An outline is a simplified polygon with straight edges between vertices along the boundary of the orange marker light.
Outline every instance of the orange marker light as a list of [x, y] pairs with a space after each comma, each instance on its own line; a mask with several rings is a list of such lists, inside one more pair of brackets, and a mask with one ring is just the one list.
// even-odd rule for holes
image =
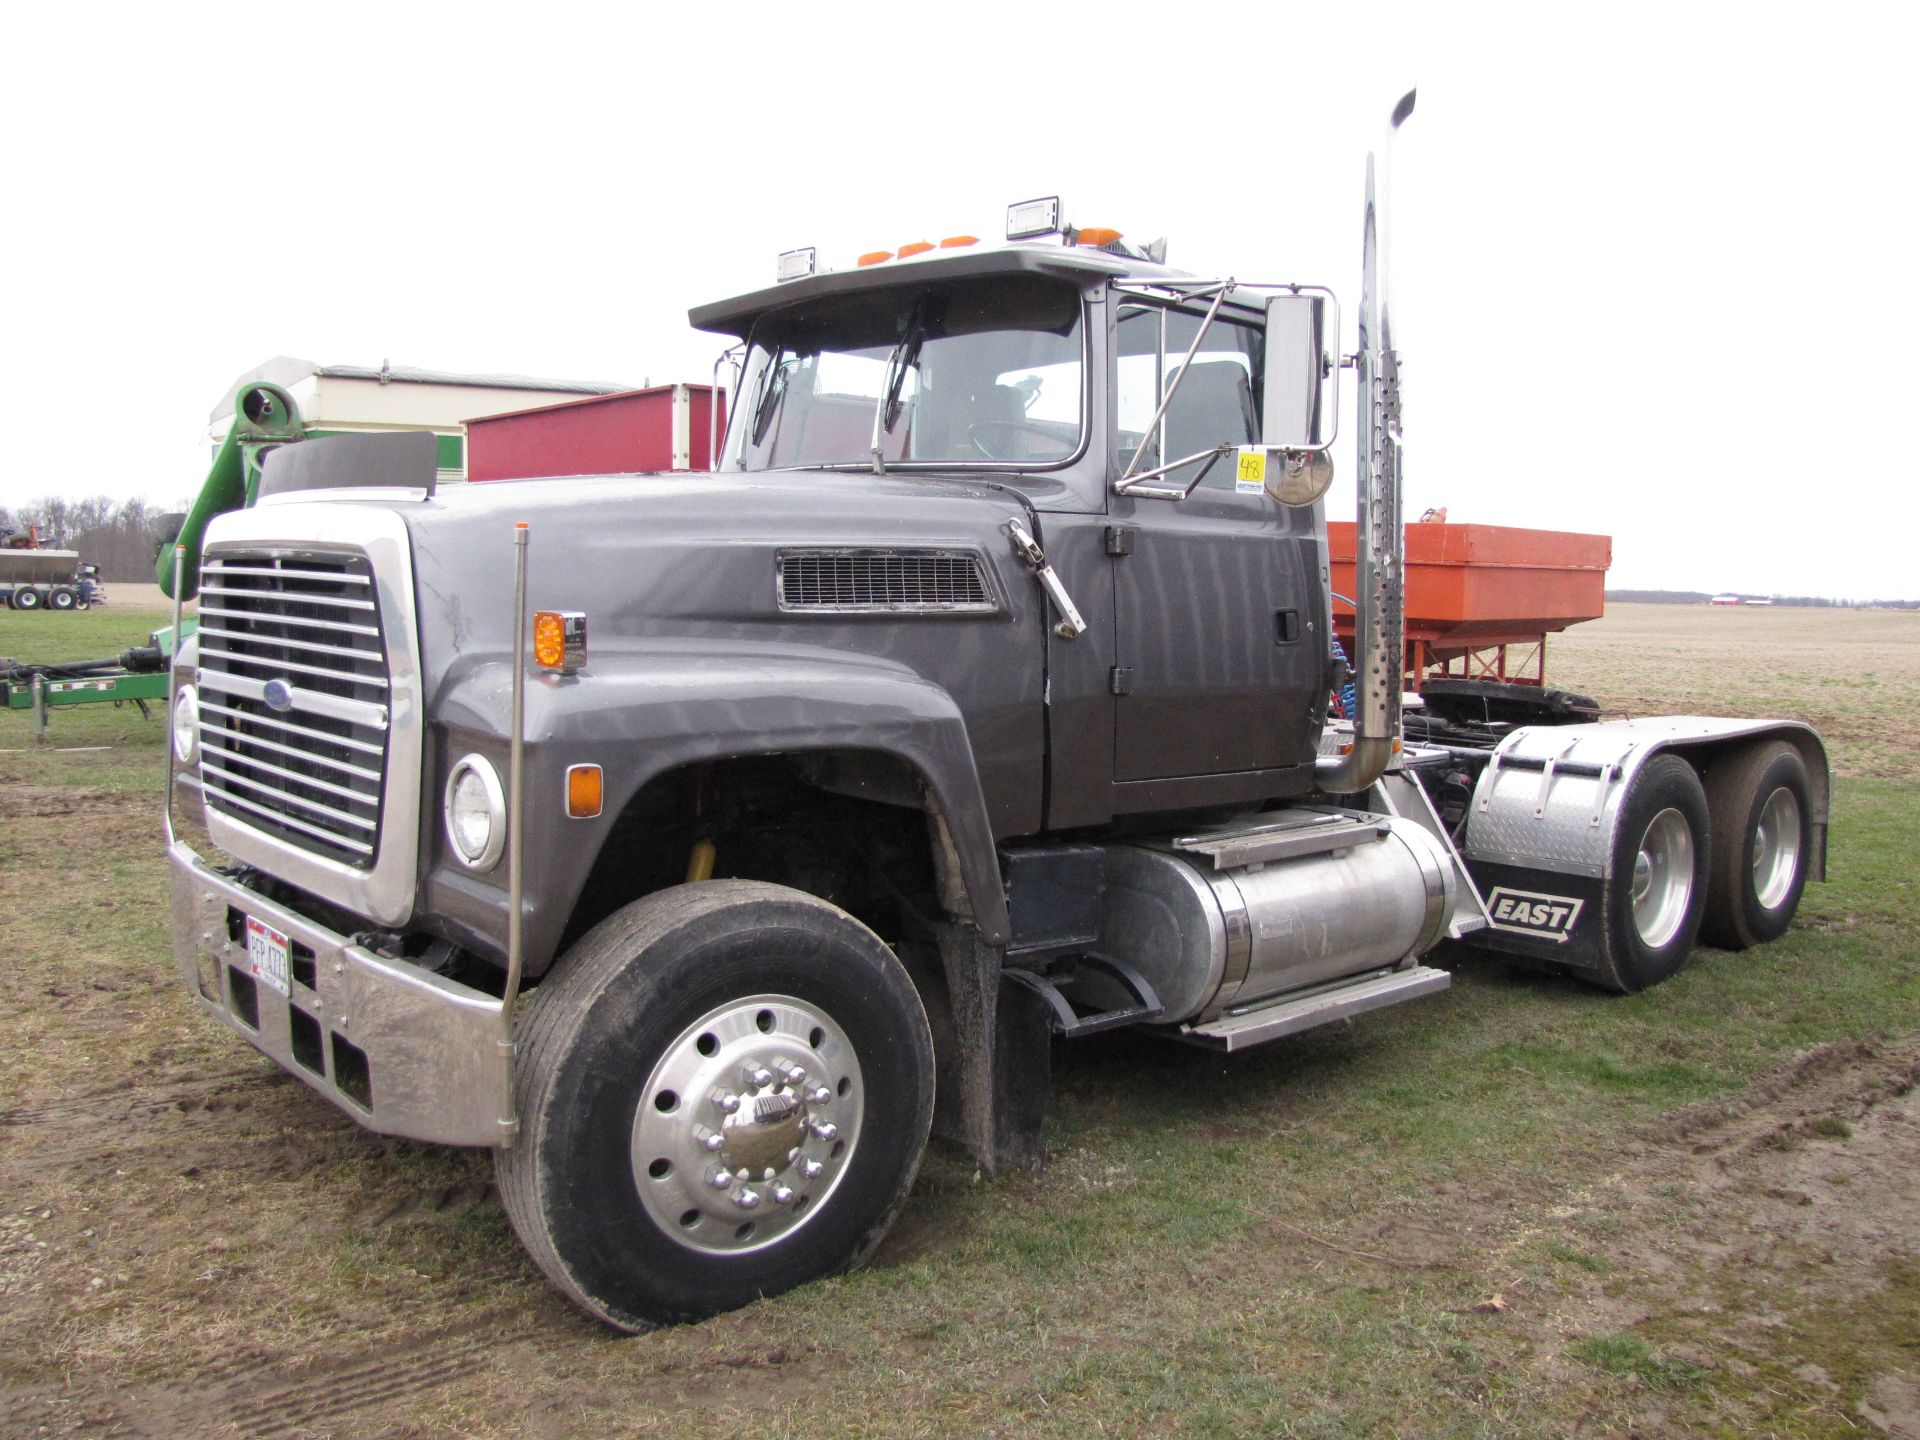
[[898, 257], [904, 259], [932, 251], [936, 247], [929, 241], [919, 241], [903, 245], [899, 248]]
[[944, 238], [939, 244], [941, 248], [956, 248], [974, 245], [978, 243], [978, 238], [971, 235], [960, 235]]
[[1095, 247], [1107, 245], [1119, 241], [1122, 237], [1122, 231], [1109, 227], [1084, 227], [1078, 232], [1077, 245]]
[[570, 675], [575, 673], [584, 665], [586, 658], [586, 618], [583, 612], [557, 611], [537, 611], [533, 621], [533, 656], [537, 667]]
[[856, 265], [863, 267], [880, 264], [893, 258], [893, 252], [883, 250], [865, 253], [858, 257]]
[[578, 764], [569, 767], [566, 773], [567, 786], [566, 795], [567, 815], [572, 818], [594, 818], [601, 814], [603, 802], [603, 770], [598, 764]]

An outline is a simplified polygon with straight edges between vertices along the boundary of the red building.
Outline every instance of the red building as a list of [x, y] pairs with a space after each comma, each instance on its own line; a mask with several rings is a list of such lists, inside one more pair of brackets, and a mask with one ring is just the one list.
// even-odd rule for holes
[[724, 395], [717, 402], [712, 386], [675, 384], [584, 398], [467, 420], [467, 479], [477, 481], [554, 476], [702, 470], [710, 467], [710, 437], [725, 432]]

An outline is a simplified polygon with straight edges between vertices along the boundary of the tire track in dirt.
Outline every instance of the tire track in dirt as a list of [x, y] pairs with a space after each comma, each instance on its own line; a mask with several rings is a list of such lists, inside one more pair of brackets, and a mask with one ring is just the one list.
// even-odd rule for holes
[[0, 1393], [0, 1432], [8, 1435], [120, 1437], [136, 1440], [207, 1440], [225, 1435], [257, 1440], [294, 1440], [319, 1433], [354, 1434], [373, 1428], [358, 1423], [367, 1413], [393, 1403], [417, 1400], [494, 1365], [512, 1346], [498, 1346], [486, 1332], [498, 1322], [495, 1316], [440, 1335], [429, 1332], [411, 1345], [350, 1350], [339, 1357], [307, 1362], [308, 1375], [271, 1367], [259, 1354], [237, 1353], [196, 1369], [191, 1380], [120, 1391], [112, 1395], [46, 1389]]
[[125, 1086], [0, 1110], [0, 1129], [80, 1123], [103, 1123], [161, 1115], [171, 1111], [185, 1112], [220, 1108], [211, 1102], [275, 1077], [273, 1072], [259, 1067], [221, 1072], [171, 1084]]
[[492, 1316], [406, 1344], [367, 1348], [312, 1362], [315, 1373], [303, 1375], [283, 1370], [250, 1369], [240, 1374], [202, 1374], [195, 1382], [154, 1387], [125, 1397], [121, 1410], [148, 1440], [236, 1434], [261, 1440], [289, 1440], [318, 1431], [341, 1433], [341, 1424], [394, 1402], [415, 1400], [495, 1365], [505, 1350], [489, 1334], [498, 1321]]

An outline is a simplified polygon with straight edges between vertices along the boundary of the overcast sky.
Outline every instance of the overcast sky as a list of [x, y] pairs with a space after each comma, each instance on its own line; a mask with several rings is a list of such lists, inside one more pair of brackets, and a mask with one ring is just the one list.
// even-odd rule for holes
[[7, 173], [5, 389], [12, 433], [0, 504], [51, 493], [185, 498], [204, 476], [206, 416], [237, 375], [273, 355], [629, 382], [706, 378], [719, 344], [686, 328], [689, 305], [769, 283], [777, 251], [812, 243], [835, 269], [865, 250], [962, 232], [998, 238], [1008, 201], [1059, 191], [1074, 221], [1171, 239], [1170, 262], [1203, 273], [1328, 283], [1342, 294], [1351, 349], [1364, 157], [1399, 92], [1417, 80], [1420, 100], [1396, 159], [1395, 293], [1407, 396], [1409, 513], [1445, 504], [1452, 519], [1611, 533], [1614, 584], [1866, 596], [1920, 595], [1920, 505], [1910, 421], [1917, 386], [1912, 64], [1919, 25], [1903, 7], [1627, 6], [1436, 7], [1029, 5], [416, 6], [24, 6], [10, 18], [0, 77]]

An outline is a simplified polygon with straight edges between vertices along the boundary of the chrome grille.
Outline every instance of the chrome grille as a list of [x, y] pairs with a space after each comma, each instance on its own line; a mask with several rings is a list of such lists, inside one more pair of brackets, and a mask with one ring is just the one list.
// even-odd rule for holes
[[204, 563], [198, 629], [203, 792], [210, 808], [309, 852], [363, 869], [372, 867], [378, 848], [388, 744], [390, 676], [370, 563], [363, 555], [237, 551], [210, 554]]
[[779, 603], [783, 610], [841, 612], [876, 611], [991, 611], [997, 608], [979, 557], [969, 551], [832, 550], [785, 553], [779, 559]]

